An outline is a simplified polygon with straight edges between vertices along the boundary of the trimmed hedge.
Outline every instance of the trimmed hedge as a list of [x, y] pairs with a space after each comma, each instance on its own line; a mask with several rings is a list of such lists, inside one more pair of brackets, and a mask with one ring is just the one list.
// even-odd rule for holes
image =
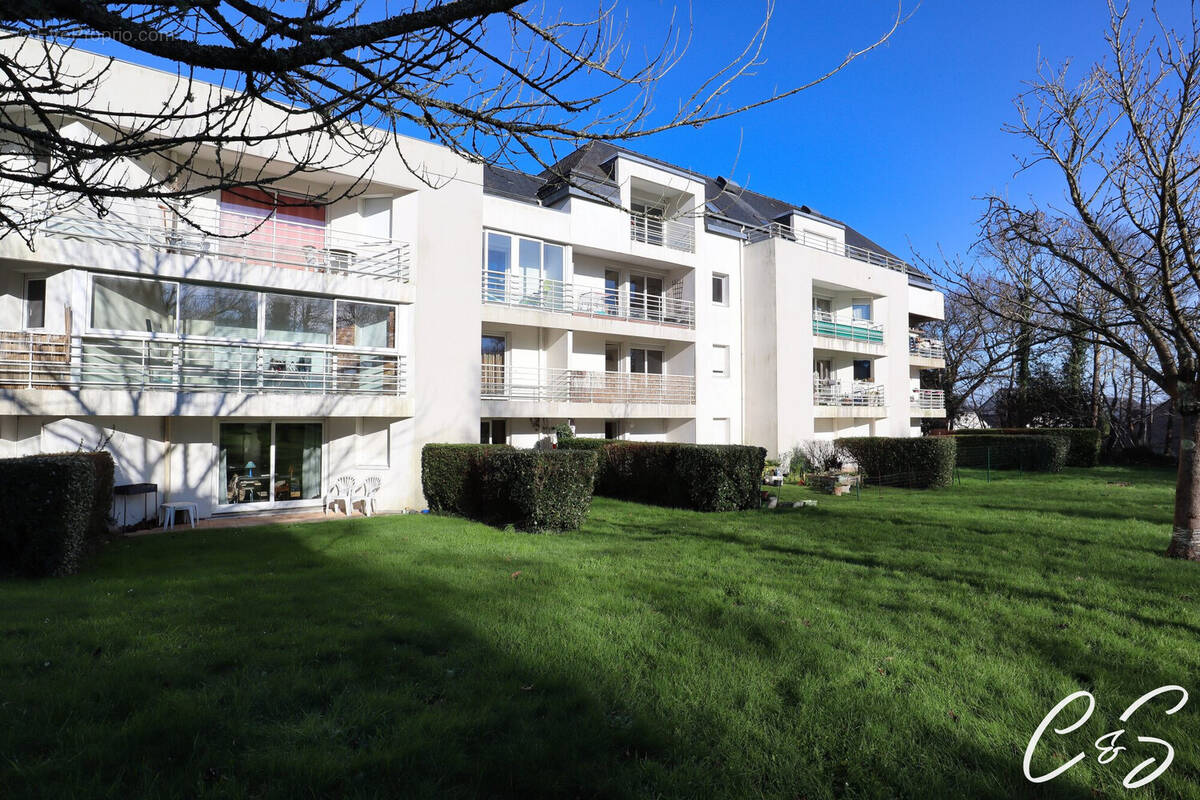
[[426, 444], [422, 451], [422, 485], [431, 511], [458, 515], [497, 525], [511, 525], [523, 531], [578, 530], [590, 506], [597, 458], [593, 453], [577, 451], [518, 450], [506, 445], [448, 444]]
[[954, 436], [965, 435], [1014, 435], [1051, 436], [1065, 438], [1068, 442], [1067, 465], [1077, 467], [1093, 467], [1099, 464], [1102, 439], [1101, 431], [1096, 428], [1000, 428], [972, 430], [963, 433], [953, 432]]
[[[736, 445], [704, 445], [677, 443], [610, 443], [600, 447], [601, 461], [597, 468], [596, 493], [623, 500], [703, 511], [730, 511], [757, 508], [766, 451], [759, 447]], [[571, 445], [584, 440], [575, 438]]]
[[951, 486], [956, 459], [956, 443], [953, 437], [848, 437], [836, 439], [835, 444], [855, 462], [867, 478], [881, 478], [894, 475], [904, 475], [910, 478], [909, 485], [918, 488], [935, 488]]
[[1067, 438], [1053, 435], [992, 433], [988, 434], [956, 434], [953, 438], [958, 444], [958, 466], [983, 467], [989, 465], [993, 469], [1019, 469], [1029, 471], [1060, 472], [1067, 463], [1070, 444]]
[[456, 444], [426, 444], [422, 450], [421, 464], [423, 493], [431, 511], [475, 518], [479, 515], [481, 505], [482, 461], [485, 453], [491, 450], [511, 450], [510, 445]]
[[45, 455], [0, 460], [0, 573], [30, 577], [66, 575], [77, 571], [83, 559], [108, 533], [107, 521], [112, 498], [113, 462], [109, 454], [100, 452]]
[[488, 451], [482, 459], [482, 515], [489, 521], [499, 524], [511, 524], [518, 529], [532, 532], [577, 530], [582, 524], [590, 507], [597, 460], [595, 453], [578, 450], [546, 451], [526, 450]]

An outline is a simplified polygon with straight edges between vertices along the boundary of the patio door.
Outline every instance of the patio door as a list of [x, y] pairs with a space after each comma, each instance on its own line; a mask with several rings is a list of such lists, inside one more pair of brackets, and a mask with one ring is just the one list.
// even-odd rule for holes
[[323, 432], [321, 423], [259, 421], [219, 424], [218, 441], [220, 469], [217, 504], [219, 510], [228, 511], [243, 509], [284, 508], [316, 505], [323, 496], [322, 471], [322, 450]]
[[506, 371], [505, 362], [506, 340], [505, 336], [483, 334], [481, 338], [481, 375], [482, 397], [506, 397]]
[[630, 301], [631, 317], [638, 319], [662, 320], [663, 303], [663, 278], [645, 275], [630, 275]]

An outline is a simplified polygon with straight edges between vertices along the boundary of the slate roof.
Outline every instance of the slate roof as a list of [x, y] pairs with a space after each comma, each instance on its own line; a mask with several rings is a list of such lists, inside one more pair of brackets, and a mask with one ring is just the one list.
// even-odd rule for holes
[[[570, 153], [550, 168], [536, 175], [496, 166], [486, 166], [484, 170], [484, 192], [541, 205], [553, 205], [571, 192], [586, 197], [592, 193], [614, 197], [618, 189], [611, 172], [611, 162], [619, 154], [688, 176], [704, 183], [708, 211], [740, 226], [759, 227], [782, 221], [795, 212], [810, 215], [844, 228], [846, 245], [871, 251], [901, 261], [905, 261], [844, 222], [817, 212], [805, 205], [796, 205], [745, 189], [721, 177], [714, 178], [604, 142], [590, 142]], [[929, 279], [910, 265], [909, 270], [914, 277]]]

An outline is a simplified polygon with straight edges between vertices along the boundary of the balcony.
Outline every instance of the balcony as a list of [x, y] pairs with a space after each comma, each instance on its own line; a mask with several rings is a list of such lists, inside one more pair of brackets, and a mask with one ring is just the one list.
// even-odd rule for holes
[[[945, 344], [940, 340], [930, 338], [920, 331], [910, 330], [909, 335], [909, 347], [910, 359], [921, 366], [945, 367]], [[926, 362], [941, 362], [939, 363], [924, 363]]]
[[812, 313], [813, 317], [813, 335], [842, 339], [855, 342], [879, 344], [884, 343], [884, 329], [881, 324], [868, 320], [836, 315], [830, 312], [814, 309]]
[[486, 400], [532, 401], [546, 403], [632, 403], [690, 405], [695, 403], [695, 377], [688, 375], [664, 375], [639, 373], [527, 368], [484, 364], [481, 373], [481, 397]]
[[631, 213], [630, 218], [631, 226], [630, 233], [632, 241], [658, 246], [689, 253], [695, 252], [695, 223], [690, 219], [670, 219], [652, 215]]
[[164, 253], [211, 258], [243, 265], [263, 265], [316, 272], [328, 275], [356, 276], [405, 283], [411, 279], [410, 249], [407, 243], [333, 230], [326, 226], [280, 223], [258, 216], [215, 207], [197, 207], [186, 210], [186, 220], [167, 207], [150, 201], [115, 201], [108, 213], [98, 218], [90, 208], [81, 205], [43, 223], [39, 233], [48, 237], [105, 242]]
[[928, 417], [945, 417], [945, 399], [943, 390], [921, 389], [912, 391], [910, 405], [913, 416]]
[[543, 279], [526, 279], [518, 275], [484, 270], [482, 277], [482, 299], [485, 303], [581, 316], [653, 323], [695, 328], [695, 306], [693, 302], [669, 296], [628, 291], [580, 287], [566, 282]]
[[91, 389], [206, 393], [405, 396], [407, 389], [404, 355], [344, 347], [242, 343], [200, 338], [153, 338], [107, 335], [67, 336], [0, 331], [0, 389], [84, 390]]
[[862, 248], [838, 243], [834, 238], [809, 233], [803, 230], [797, 231], [791, 226], [778, 223], [772, 223], [763, 227], [747, 230], [747, 241], [752, 243], [772, 238], [779, 238], [811, 248], [904, 273], [911, 272], [910, 267], [904, 262], [891, 256]]
[[883, 385], [865, 381], [853, 381], [849, 383], [841, 383], [835, 380], [815, 380], [814, 385], [814, 405], [821, 407], [854, 408], [883, 408], [885, 404], [885, 393]]

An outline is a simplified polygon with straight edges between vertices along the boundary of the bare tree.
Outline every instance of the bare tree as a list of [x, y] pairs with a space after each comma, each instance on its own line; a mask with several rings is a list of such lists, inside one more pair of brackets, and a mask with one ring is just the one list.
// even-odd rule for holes
[[[827, 79], [890, 37], [905, 16], [901, 6], [882, 35], [815, 77], [741, 103], [727, 104], [733, 83], [760, 67], [774, 0], [766, 0], [763, 21], [747, 42], [692, 84], [692, 92], [658, 112], [654, 88], [680, 61], [689, 41], [687, 26], [671, 24], [662, 33], [662, 46], [641, 59], [631, 59], [620, 7], [614, 2], [587, 19], [569, 18], [517, 0], [420, 0], [388, 6], [355, 0], [222, 0], [180, 3], [109, 3], [74, 0], [8, 0], [0, 5], [0, 183], [0, 236], [16, 231], [25, 237], [41, 221], [83, 200], [101, 214], [117, 198], [152, 198], [183, 211], [189, 199], [220, 189], [268, 186], [321, 169], [351, 163], [365, 172], [385, 147], [406, 155], [400, 131], [416, 132], [473, 161], [505, 162], [524, 157], [551, 168], [563, 150], [587, 140], [626, 141], [681, 126], [696, 127], [790, 97]], [[165, 60], [178, 70], [170, 95], [118, 110], [99, 96], [113, 63], [103, 57], [87, 68], [68, 66], [63, 56], [82, 40], [106, 37], [142, 56]], [[311, 201], [328, 203], [357, 190], [353, 183], [315, 193]], [[419, 163], [404, 161], [415, 176], [436, 183]], [[147, 172], [128, 170], [130, 160]]]
[[[1031, 248], [1043, 256], [1031, 273], [1035, 325], [1061, 335], [1085, 335], [1118, 353], [1173, 401], [1183, 420], [1170, 556], [1200, 561], [1200, 467], [1196, 445], [1200, 432], [1200, 249], [1196, 231], [1200, 212], [1200, 153], [1196, 149], [1200, 103], [1200, 21], [1194, 3], [1186, 30], [1172, 29], [1156, 10], [1145, 25], [1131, 25], [1128, 7], [1110, 3], [1109, 59], [1093, 66], [1078, 80], [1072, 80], [1066, 67], [1043, 69], [1016, 103], [1019, 121], [1010, 129], [1028, 142], [1032, 151], [1021, 167], [1048, 170], [1062, 180], [1066, 203], [1014, 202], [1003, 196], [988, 197], [987, 233]], [[981, 304], [990, 303], [990, 287], [964, 275], [960, 287]], [[1012, 286], [1018, 278], [1002, 268], [996, 279]], [[1154, 32], [1148, 39], [1141, 34], [1144, 26]]]

